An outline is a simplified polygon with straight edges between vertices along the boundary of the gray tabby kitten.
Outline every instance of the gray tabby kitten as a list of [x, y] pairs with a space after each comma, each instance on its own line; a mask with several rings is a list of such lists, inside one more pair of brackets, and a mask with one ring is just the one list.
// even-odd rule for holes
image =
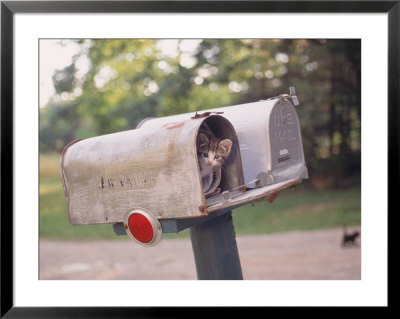
[[203, 185], [204, 190], [206, 191], [212, 182], [213, 176], [213, 171], [215, 167], [223, 165], [225, 161], [228, 157], [230, 153], [232, 145], [232, 141], [230, 139], [218, 140], [206, 124], [205, 124], [200, 127], [197, 139], [197, 144], [198, 158]]

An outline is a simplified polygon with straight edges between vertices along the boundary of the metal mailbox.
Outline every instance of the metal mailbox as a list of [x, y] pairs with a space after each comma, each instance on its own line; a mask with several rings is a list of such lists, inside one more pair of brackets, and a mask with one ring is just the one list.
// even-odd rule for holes
[[204, 122], [211, 128], [217, 137], [223, 139], [228, 138], [233, 141], [231, 153], [221, 173], [221, 181], [219, 185], [223, 194], [230, 191], [237, 193], [243, 192], [244, 179], [238, 142], [234, 128], [228, 120], [216, 115], [197, 119], [187, 119], [178, 123], [165, 124], [155, 129], [138, 129], [81, 140], [70, 144], [64, 149], [61, 159], [61, 174], [68, 205], [70, 223], [74, 225], [110, 223], [121, 223], [130, 210], [139, 208], [148, 211], [158, 219], [176, 219], [205, 216], [212, 210], [208, 202], [212, 197], [206, 199], [201, 182], [196, 146], [197, 135], [200, 125]]
[[[215, 212], [214, 216], [240, 206], [266, 197], [301, 182], [308, 177], [304, 156], [299, 122], [295, 109], [290, 100], [297, 104], [297, 99], [292, 88], [290, 94], [256, 102], [207, 110], [200, 114], [190, 113], [160, 118], [148, 118], [139, 123], [138, 129], [74, 141], [66, 146], [62, 154], [60, 163], [61, 175], [68, 206], [69, 222], [74, 225], [95, 224], [114, 224], [114, 232], [128, 235], [142, 244], [152, 246], [160, 240], [162, 232], [176, 232], [192, 225], [197, 218]], [[230, 154], [221, 171], [218, 193], [206, 194], [203, 189], [197, 155], [197, 136], [200, 127], [205, 122], [218, 139], [230, 138], [233, 143]], [[144, 234], [145, 241], [138, 240], [133, 233]], [[140, 228], [133, 231], [130, 227], [133, 223]], [[149, 232], [142, 231], [147, 227]]]

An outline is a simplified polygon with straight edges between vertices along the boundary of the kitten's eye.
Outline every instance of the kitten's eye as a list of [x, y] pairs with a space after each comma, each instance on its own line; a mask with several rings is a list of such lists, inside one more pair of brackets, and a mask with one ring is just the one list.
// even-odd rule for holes
[[221, 157], [219, 155], [215, 155], [214, 159], [217, 159]]
[[207, 153], [203, 153], [203, 156], [207, 158], [208, 156], [208, 154]]

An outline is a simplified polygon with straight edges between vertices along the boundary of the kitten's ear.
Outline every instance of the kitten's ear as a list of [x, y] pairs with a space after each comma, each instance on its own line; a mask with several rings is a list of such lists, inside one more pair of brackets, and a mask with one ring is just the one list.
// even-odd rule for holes
[[198, 147], [202, 149], [207, 148], [209, 144], [209, 140], [207, 136], [205, 134], [201, 133], [199, 133], [198, 138]]
[[225, 139], [220, 142], [218, 146], [221, 152], [227, 155], [229, 154], [232, 146], [232, 141], [228, 139]]

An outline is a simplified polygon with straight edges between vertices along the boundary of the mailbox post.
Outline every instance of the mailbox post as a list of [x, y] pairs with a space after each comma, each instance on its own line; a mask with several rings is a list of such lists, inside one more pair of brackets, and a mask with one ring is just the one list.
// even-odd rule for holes
[[[162, 233], [176, 233], [189, 227], [198, 279], [243, 279], [232, 219], [232, 209], [274, 195], [281, 190], [295, 185], [308, 177], [303, 151], [299, 121], [295, 110], [290, 100], [297, 106], [298, 100], [292, 87], [289, 94], [258, 102], [208, 110], [201, 114], [184, 114], [163, 118], [142, 120], [137, 129], [72, 142], [67, 145], [62, 154], [60, 166], [64, 190], [68, 206], [69, 221], [73, 225], [98, 224], [112, 224], [116, 235], [128, 235], [140, 244], [149, 247], [156, 245], [161, 239]], [[196, 143], [198, 131], [204, 122], [218, 139], [229, 139], [233, 142], [230, 154], [218, 176], [212, 182], [218, 185], [217, 192], [204, 193], [198, 160]]]
[[203, 280], [219, 279], [222, 280], [239, 280], [243, 279], [238, 250], [236, 242], [232, 218], [232, 212], [229, 211], [207, 222], [194, 226], [190, 228], [190, 233], [192, 244], [198, 279]]

